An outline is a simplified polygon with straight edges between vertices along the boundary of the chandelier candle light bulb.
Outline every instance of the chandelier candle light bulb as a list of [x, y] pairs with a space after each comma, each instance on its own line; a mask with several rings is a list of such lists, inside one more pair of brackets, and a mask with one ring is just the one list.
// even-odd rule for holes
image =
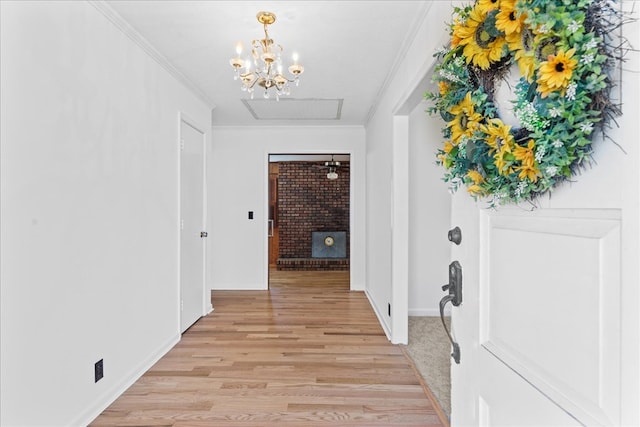
[[[273, 24], [276, 19], [275, 13], [267, 12], [259, 12], [256, 17], [259, 23], [264, 25], [264, 39], [255, 40], [251, 41], [251, 58], [244, 60], [240, 58], [242, 51], [242, 44], [238, 43], [236, 47], [236, 56], [230, 60], [230, 64], [234, 69], [234, 80], [241, 79], [241, 89], [250, 93], [252, 98], [255, 84], [265, 89], [264, 99], [270, 98], [269, 90], [275, 88], [277, 101], [281, 95], [290, 95], [289, 83], [295, 82], [297, 87], [299, 83], [299, 77], [304, 71], [304, 67], [298, 63], [298, 53], [293, 53], [293, 64], [289, 66], [288, 70], [292, 77], [288, 77], [283, 74], [282, 54], [283, 46], [275, 44], [274, 40], [269, 38], [268, 31], [268, 25]], [[251, 61], [256, 66], [252, 72]]]

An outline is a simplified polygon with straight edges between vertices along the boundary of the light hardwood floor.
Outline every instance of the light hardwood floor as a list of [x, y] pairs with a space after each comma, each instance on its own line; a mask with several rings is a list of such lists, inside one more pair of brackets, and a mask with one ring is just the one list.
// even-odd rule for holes
[[349, 291], [349, 272], [271, 272], [270, 291], [213, 291], [214, 312], [198, 321], [183, 336], [181, 341], [93, 422], [90, 426], [172, 426], [177, 427], [236, 426], [446, 426], [446, 419], [429, 394], [402, 347], [393, 345], [387, 339], [364, 293]]

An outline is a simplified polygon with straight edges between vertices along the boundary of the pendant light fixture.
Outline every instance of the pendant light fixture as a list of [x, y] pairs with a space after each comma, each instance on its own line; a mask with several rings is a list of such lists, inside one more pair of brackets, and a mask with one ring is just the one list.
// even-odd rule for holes
[[292, 56], [293, 64], [288, 67], [289, 76], [285, 76], [283, 69], [283, 63], [282, 54], [284, 50], [282, 46], [276, 43], [269, 36], [267, 27], [276, 21], [276, 15], [271, 12], [262, 11], [257, 14], [257, 19], [264, 27], [264, 38], [251, 41], [251, 54], [247, 59], [242, 59], [242, 44], [237, 44], [236, 49], [236, 56], [230, 60], [230, 64], [234, 69], [234, 80], [241, 80], [241, 90], [250, 92], [252, 100], [256, 85], [264, 89], [263, 98], [269, 99], [273, 91], [278, 101], [281, 96], [290, 95], [290, 83], [294, 83], [298, 87], [300, 74], [304, 73], [304, 67], [297, 62], [298, 56], [294, 52]]

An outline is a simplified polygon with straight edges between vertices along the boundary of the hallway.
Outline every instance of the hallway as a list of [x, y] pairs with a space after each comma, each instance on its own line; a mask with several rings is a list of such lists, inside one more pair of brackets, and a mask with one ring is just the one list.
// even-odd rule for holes
[[270, 291], [213, 291], [214, 312], [199, 321], [185, 333], [178, 344], [90, 425], [94, 426], [145, 425], [179, 426], [270, 425], [328, 425], [443, 426], [443, 415], [428, 398], [410, 362], [400, 347], [389, 344], [364, 293], [349, 291], [349, 273], [340, 271], [326, 272], [280, 272], [273, 270]]

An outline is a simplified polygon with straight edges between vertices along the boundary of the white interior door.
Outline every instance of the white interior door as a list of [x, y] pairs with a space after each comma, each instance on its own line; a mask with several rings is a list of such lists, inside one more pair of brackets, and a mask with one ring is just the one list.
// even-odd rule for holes
[[454, 222], [463, 229], [462, 243], [452, 251], [455, 259], [460, 261], [463, 271], [463, 305], [453, 309], [453, 330], [461, 349], [461, 364], [452, 366], [452, 425], [521, 426], [619, 425], [621, 421], [621, 368], [622, 344], [620, 339], [621, 287], [621, 209], [564, 209], [544, 208], [531, 212], [516, 208], [505, 208], [495, 211], [478, 209], [465, 194], [454, 198]]
[[452, 225], [462, 228], [462, 243], [452, 247], [452, 260], [458, 260], [463, 268], [462, 304], [452, 309], [452, 329], [461, 351], [460, 364], [452, 363], [452, 425], [521, 426], [640, 425], [639, 323], [640, 299], [638, 295], [639, 177], [640, 156], [637, 144], [637, 119], [639, 115], [638, 60], [636, 54], [627, 65], [622, 79], [625, 101], [619, 129], [614, 129], [608, 134], [625, 149], [625, 153], [609, 141], [598, 141], [595, 146], [596, 165], [578, 178], [577, 182], [564, 185], [553, 193], [553, 197], [541, 200], [539, 208], [513, 207], [491, 210], [478, 206], [463, 190], [452, 199]]
[[203, 315], [205, 292], [205, 270], [204, 266], [205, 240], [200, 234], [205, 231], [204, 176], [205, 154], [205, 137], [203, 133], [186, 122], [182, 120], [180, 124], [181, 145], [180, 158], [181, 176], [180, 193], [181, 229], [180, 272], [181, 306], [181, 331], [182, 333]]

